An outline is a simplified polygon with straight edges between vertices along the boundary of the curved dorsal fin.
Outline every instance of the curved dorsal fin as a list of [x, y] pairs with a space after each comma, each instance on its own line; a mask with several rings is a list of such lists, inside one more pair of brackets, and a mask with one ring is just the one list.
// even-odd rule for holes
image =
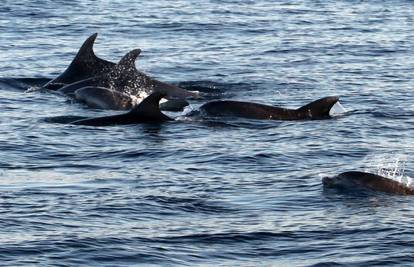
[[135, 62], [137, 58], [140, 54], [141, 53], [141, 49], [134, 49], [126, 54], [119, 62], [116, 66], [121, 67], [125, 69], [135, 68]]
[[166, 94], [158, 92], [154, 92], [142, 101], [142, 102], [129, 112], [130, 114], [142, 116], [142, 117], [154, 120], [173, 120], [161, 112], [159, 106], [159, 102], [162, 98], [166, 96]]
[[98, 75], [105, 73], [111, 70], [115, 64], [106, 60], [98, 58], [95, 54], [93, 50], [93, 46], [98, 34], [94, 32], [94, 34], [87, 38], [68, 67], [57, 77], [47, 83], [44, 88], [55, 90], [67, 84], [73, 83], [82, 80]]
[[339, 96], [332, 96], [328, 97], [325, 97], [318, 100], [312, 102], [296, 110], [299, 112], [303, 113], [307, 113], [311, 118], [328, 117], [331, 109], [334, 104], [339, 100]]
[[85, 61], [89, 61], [89, 60], [97, 58], [93, 50], [93, 46], [98, 34], [99, 33], [95, 33], [88, 37], [82, 45], [72, 62], [72, 64], [77, 63], [77, 62], [81, 63]]

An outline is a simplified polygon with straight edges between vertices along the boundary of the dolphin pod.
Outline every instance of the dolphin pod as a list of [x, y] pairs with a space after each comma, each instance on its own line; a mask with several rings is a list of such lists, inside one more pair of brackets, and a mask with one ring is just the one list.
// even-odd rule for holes
[[290, 109], [271, 106], [255, 103], [235, 101], [214, 101], [206, 103], [199, 108], [201, 112], [211, 116], [230, 116], [241, 117], [251, 119], [260, 119], [283, 120], [294, 120], [317, 119], [322, 119], [330, 117], [329, 113], [334, 104], [339, 101], [339, 97], [333, 96], [327, 97], [312, 102], [298, 109]]
[[[64, 72], [42, 87], [46, 89], [55, 90], [68, 96], [75, 97], [77, 89], [83, 89], [82, 97], [77, 99], [82, 101], [87, 104], [97, 102], [101, 105], [92, 105], [96, 108], [108, 109], [107, 108], [119, 110], [125, 109], [125, 97], [128, 97], [141, 99], [145, 96], [155, 92], [161, 92], [165, 94], [165, 97], [172, 99], [176, 98], [183, 99], [189, 97], [198, 97], [198, 92], [191, 92], [173, 85], [162, 82], [152, 78], [136, 69], [135, 64], [135, 60], [141, 52], [140, 48], [133, 50], [126, 54], [117, 64], [98, 58], [93, 51], [93, 45], [98, 33], [95, 33], [86, 40], [81, 47], [73, 60]], [[109, 103], [105, 103], [105, 99], [100, 96], [104, 93], [96, 89], [92, 89], [88, 92], [84, 87], [99, 87], [116, 92], [108, 99]], [[174, 105], [176, 101], [164, 106], [165, 110], [169, 108], [173, 111], [182, 110], [188, 103], [181, 101], [179, 106]], [[128, 102], [131, 104], [135, 104], [132, 98]], [[93, 98], [100, 98], [100, 101], [94, 101]], [[119, 96], [122, 99], [115, 99]]]
[[[142, 51], [139, 49], [134, 49], [127, 53], [117, 64], [100, 58], [95, 55], [93, 48], [94, 43], [97, 37], [96, 33], [87, 38], [66, 70], [43, 86], [43, 88], [57, 91], [85, 103], [89, 106], [94, 108], [120, 110], [130, 110], [125, 114], [92, 118], [73, 116], [65, 116], [50, 118], [51, 122], [69, 123], [75, 125], [100, 126], [106, 126], [124, 124], [151, 123], [159, 123], [174, 120], [161, 112], [161, 110], [180, 111], [189, 104], [185, 98], [199, 98], [198, 92], [192, 92], [155, 79], [138, 70], [134, 63]], [[237, 117], [262, 120], [313, 120], [330, 118], [330, 110], [340, 99], [336, 96], [330, 96], [319, 99], [297, 109], [290, 109], [256, 103], [226, 100], [222, 101], [213, 101], [203, 104], [199, 109], [203, 115], [218, 117]], [[357, 188], [402, 195], [414, 195], [414, 188], [406, 184], [375, 174], [356, 171], [350, 171], [331, 177], [323, 177], [322, 182], [325, 187], [343, 188], [353, 190]], [[170, 99], [165, 103], [159, 103], [162, 98]], [[144, 99], [139, 103], [138, 99]]]
[[348, 189], [352, 190], [359, 189], [365, 189], [393, 194], [404, 195], [414, 195], [414, 188], [408, 185], [389, 178], [374, 174], [365, 172], [355, 171], [351, 171], [349, 172], [345, 172], [333, 177], [324, 177], [322, 180], [323, 185], [326, 187], [331, 188]]
[[[203, 105], [200, 109], [211, 113], [223, 115], [241, 116], [256, 119], [271, 119], [290, 120], [313, 119], [320, 119], [329, 118], [329, 112], [331, 108], [339, 99], [338, 97], [327, 97], [315, 101], [298, 109], [293, 110], [259, 104], [255, 103], [231, 101], [214, 101]], [[161, 112], [159, 102], [167, 94], [160, 92], [154, 92], [146, 98], [138, 105], [134, 107], [127, 113], [118, 115], [93, 118], [84, 118], [74, 121], [69, 118], [69, 123], [77, 125], [100, 126], [107, 126], [123, 124], [131, 124], [157, 122], [164, 122], [174, 120]], [[95, 89], [106, 93], [101, 95], [104, 98], [111, 98], [113, 93], [109, 90], [98, 88], [90, 88], [86, 87], [87, 91]], [[82, 94], [82, 89], [78, 89], [77, 94]], [[121, 99], [122, 95], [116, 98]], [[56, 118], [61, 121], [63, 118]]]

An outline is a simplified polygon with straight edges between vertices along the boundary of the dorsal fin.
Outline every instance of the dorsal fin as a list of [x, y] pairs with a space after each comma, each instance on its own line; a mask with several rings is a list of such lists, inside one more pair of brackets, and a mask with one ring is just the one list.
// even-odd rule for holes
[[159, 106], [159, 102], [162, 98], [166, 96], [166, 94], [158, 92], [154, 92], [142, 101], [142, 102], [129, 112], [129, 113], [135, 115], [133, 116], [139, 115], [139, 116], [154, 120], [173, 120], [161, 112]]
[[71, 67], [71, 65], [78, 65], [78, 67], [85, 68], [96, 68], [95, 73], [90, 73], [94, 75], [104, 72], [108, 71], [112, 66], [116, 65], [116, 64], [106, 60], [100, 58], [95, 55], [93, 48], [96, 39], [99, 33], [95, 33], [88, 37], [82, 45], [72, 62], [68, 68], [69, 70]]
[[95, 54], [93, 50], [93, 46], [98, 34], [94, 32], [94, 34], [87, 38], [66, 70], [57, 77], [46, 84], [44, 88], [56, 90], [66, 84], [72, 83], [105, 73], [111, 70], [115, 64], [111, 62], [98, 58]]
[[137, 58], [140, 54], [141, 53], [141, 49], [134, 49], [126, 54], [119, 62], [117, 65], [117, 67], [119, 67], [125, 69], [135, 68], [135, 62]]
[[82, 45], [72, 62], [71, 64], [80, 63], [86, 60], [87, 61], [91, 61], [89, 60], [97, 58], [93, 50], [93, 46], [98, 34], [99, 33], [95, 33], [88, 37]]
[[329, 97], [325, 97], [318, 100], [312, 102], [298, 109], [297, 108], [297, 112], [305, 114], [311, 118], [314, 118], [329, 117], [329, 113], [332, 107], [339, 99], [339, 97], [335, 96], [331, 96]]

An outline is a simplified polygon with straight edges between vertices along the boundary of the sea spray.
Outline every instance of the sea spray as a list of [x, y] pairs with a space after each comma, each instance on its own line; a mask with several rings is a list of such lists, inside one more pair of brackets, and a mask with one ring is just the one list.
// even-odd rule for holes
[[329, 115], [332, 116], [336, 116], [341, 115], [345, 113], [346, 113], [346, 111], [344, 107], [343, 107], [339, 101], [337, 101], [332, 107], [330, 111], [329, 110]]
[[368, 157], [364, 160], [367, 162], [365, 171], [378, 174], [379, 175], [399, 182], [411, 187], [413, 186], [413, 179], [405, 174], [406, 164], [408, 160], [406, 155], [401, 155], [391, 154], [386, 156], [382, 155], [372, 157]]

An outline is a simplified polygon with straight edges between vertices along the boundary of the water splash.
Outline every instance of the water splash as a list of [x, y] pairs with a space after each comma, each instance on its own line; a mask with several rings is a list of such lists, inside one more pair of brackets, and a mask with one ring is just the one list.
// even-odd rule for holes
[[182, 113], [182, 116], [186, 116], [190, 114], [195, 110], [193, 106], [189, 105], [185, 107]]
[[31, 87], [27, 87], [29, 88], [25, 90], [24, 93], [30, 93], [40, 91], [42, 90], [42, 87], [34, 86], [29, 86]]
[[344, 107], [343, 107], [339, 101], [337, 101], [332, 107], [330, 111], [329, 110], [329, 115], [332, 116], [338, 116], [343, 114], [347, 112], [346, 111]]
[[175, 117], [175, 120], [182, 121], [194, 121], [194, 117], [191, 116], [196, 110], [193, 106], [189, 105], [187, 106], [186, 106], [180, 115]]
[[375, 173], [379, 175], [399, 182], [411, 187], [414, 186], [414, 182], [412, 178], [405, 174], [406, 164], [408, 160], [406, 155], [401, 155], [389, 154], [391, 155], [383, 156], [368, 157], [365, 159], [367, 162], [365, 171]]

